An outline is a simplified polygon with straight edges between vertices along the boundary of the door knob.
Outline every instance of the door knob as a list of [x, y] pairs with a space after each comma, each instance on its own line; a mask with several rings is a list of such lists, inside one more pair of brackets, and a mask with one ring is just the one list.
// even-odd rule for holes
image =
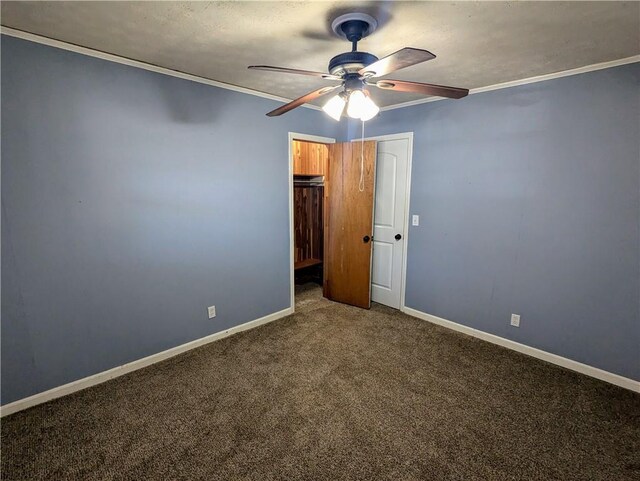
[[363, 238], [363, 242], [366, 243], [368, 243], [370, 241], [370, 237], [367, 235], [366, 234]]
[[396, 234], [395, 237], [396, 240], [401, 240], [402, 238], [401, 234]]

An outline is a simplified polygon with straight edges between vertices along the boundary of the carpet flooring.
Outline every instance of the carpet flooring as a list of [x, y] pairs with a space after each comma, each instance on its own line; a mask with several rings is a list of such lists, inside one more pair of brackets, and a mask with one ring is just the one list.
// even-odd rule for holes
[[298, 294], [295, 315], [216, 342], [114, 380], [2, 419], [1, 464], [3, 480], [560, 480], [640, 480], [640, 395], [407, 316], [377, 304], [369, 312], [323, 300], [318, 289], [303, 287]]

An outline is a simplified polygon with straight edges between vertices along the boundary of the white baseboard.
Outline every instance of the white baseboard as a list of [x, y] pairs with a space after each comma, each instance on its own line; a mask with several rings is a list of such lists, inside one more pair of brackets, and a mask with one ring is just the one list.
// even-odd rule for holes
[[472, 328], [404, 306], [401, 310], [408, 315], [484, 340], [489, 342], [548, 362], [598, 379], [630, 390], [636, 392], [640, 392], [640, 382], [591, 366], [507, 339]]
[[8, 415], [98, 384], [159, 362], [198, 347], [224, 338], [243, 331], [251, 329], [287, 316], [294, 312], [291, 307], [263, 317], [172, 348], [114, 368], [86, 377], [10, 403], [0, 407], [0, 418]]

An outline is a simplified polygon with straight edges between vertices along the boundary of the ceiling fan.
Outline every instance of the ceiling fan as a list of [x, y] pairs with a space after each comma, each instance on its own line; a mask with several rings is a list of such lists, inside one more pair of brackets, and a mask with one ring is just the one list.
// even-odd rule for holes
[[271, 117], [278, 116], [336, 90], [342, 88], [340, 92], [329, 100], [323, 107], [324, 111], [336, 120], [340, 120], [345, 110], [348, 116], [366, 121], [374, 117], [380, 110], [371, 98], [368, 90], [369, 86], [400, 92], [408, 92], [458, 99], [468, 95], [468, 89], [414, 82], [387, 79], [375, 80], [380, 77], [404, 68], [433, 59], [435, 55], [425, 50], [407, 47], [380, 59], [370, 53], [357, 51], [357, 42], [374, 32], [377, 27], [377, 21], [366, 13], [349, 13], [338, 17], [332, 23], [332, 29], [336, 35], [352, 42], [352, 50], [335, 56], [330, 60], [327, 73], [262, 65], [248, 66], [249, 69], [262, 70], [317, 77], [332, 81], [340, 81], [338, 85], [323, 87], [308, 93], [266, 114]]

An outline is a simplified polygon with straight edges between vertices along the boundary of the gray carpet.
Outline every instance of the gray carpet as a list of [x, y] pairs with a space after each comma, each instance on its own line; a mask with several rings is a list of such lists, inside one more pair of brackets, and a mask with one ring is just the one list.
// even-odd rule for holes
[[1, 458], [2, 480], [495, 480], [640, 480], [640, 396], [604, 383], [398, 313], [377, 304], [369, 312], [323, 300], [316, 289], [305, 288], [300, 291], [295, 315], [211, 344], [112, 381], [5, 418], [2, 423]]

